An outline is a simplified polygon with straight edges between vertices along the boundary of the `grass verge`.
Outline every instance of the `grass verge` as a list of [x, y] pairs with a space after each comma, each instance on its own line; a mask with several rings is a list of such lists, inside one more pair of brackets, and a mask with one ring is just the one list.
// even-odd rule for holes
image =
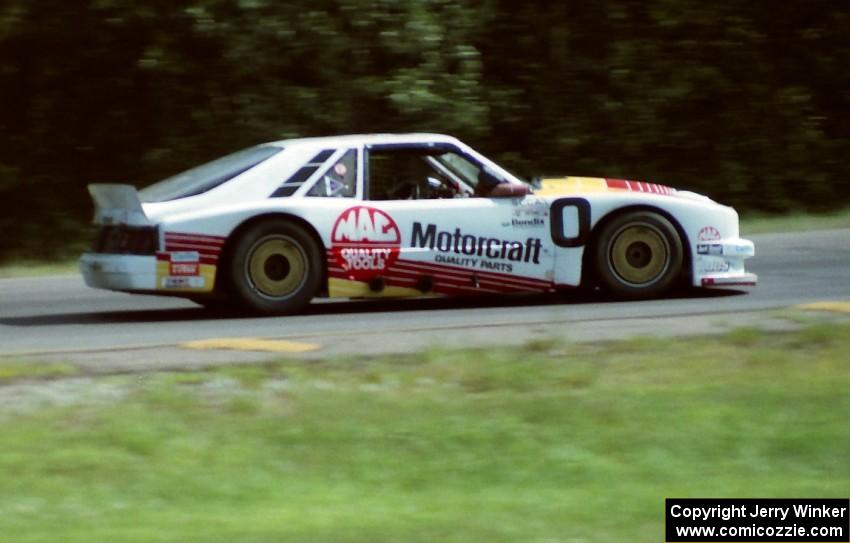
[[61, 250], [46, 251], [38, 248], [38, 244], [33, 240], [26, 245], [26, 249], [10, 254], [4, 254], [0, 262], [0, 278], [19, 277], [29, 277], [77, 273], [79, 256], [89, 248], [90, 240], [93, 235], [89, 230], [79, 234], [80, 238], [71, 238]]
[[0, 265], [0, 278], [27, 277], [39, 277], [57, 275], [64, 275], [76, 273], [78, 269], [78, 263], [76, 259], [57, 262], [21, 261]]
[[829, 229], [850, 228], [850, 208], [830, 213], [816, 214], [800, 213], [778, 216], [774, 215], [744, 214], [741, 218], [741, 231], [744, 236], [763, 233], [778, 233]]
[[12, 359], [4, 357], [0, 359], [0, 385], [22, 380], [35, 379], [45, 379], [69, 377], [78, 373], [78, 370], [73, 365], [65, 363], [50, 363], [32, 362], [24, 360]]
[[845, 422], [850, 408], [850, 325], [818, 324], [797, 332], [774, 335], [747, 329], [721, 337], [675, 341], [645, 339], [600, 345], [569, 345], [538, 341], [523, 348], [441, 352], [367, 360], [355, 358], [306, 363], [289, 361], [192, 373], [109, 378], [127, 390], [106, 407], [87, 403], [33, 411], [0, 425], [0, 531], [9, 542], [210, 542], [511, 541], [663, 541], [663, 497], [819, 497], [844, 495], [850, 486], [850, 426]]

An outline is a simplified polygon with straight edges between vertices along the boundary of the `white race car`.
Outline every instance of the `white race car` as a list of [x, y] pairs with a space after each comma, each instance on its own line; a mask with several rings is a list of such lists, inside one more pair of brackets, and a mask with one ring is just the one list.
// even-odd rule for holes
[[80, 268], [88, 286], [119, 291], [187, 297], [203, 305], [238, 305], [261, 313], [282, 314], [298, 312], [315, 297], [356, 298], [535, 292], [552, 292], [579, 286], [598, 287], [624, 299], [656, 298], [674, 287], [688, 284], [699, 287], [755, 285], [757, 277], [745, 271], [744, 260], [754, 255], [753, 242], [740, 238], [737, 212], [700, 195], [650, 183], [613, 179], [570, 177], [526, 183], [453, 137], [411, 133], [407, 135], [360, 135], [287, 140], [256, 146], [200, 166], [138, 191], [131, 185], [91, 184], [99, 231], [91, 251], [81, 257]]

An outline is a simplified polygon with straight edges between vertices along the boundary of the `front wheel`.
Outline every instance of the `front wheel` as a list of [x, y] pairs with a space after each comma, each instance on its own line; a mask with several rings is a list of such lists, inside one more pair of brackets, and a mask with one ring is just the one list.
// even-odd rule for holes
[[642, 211], [623, 214], [604, 225], [593, 248], [595, 269], [602, 287], [613, 294], [632, 299], [643, 299], [655, 297], [665, 292], [673, 285], [680, 275], [683, 263], [683, 251], [682, 242], [674, 226], [665, 218], [657, 213]]
[[259, 223], [249, 228], [238, 240], [230, 264], [230, 275], [234, 294], [250, 309], [267, 314], [289, 314], [298, 312], [305, 307], [319, 290], [321, 279], [321, 253], [316, 243], [301, 227], [284, 220], [275, 219]]

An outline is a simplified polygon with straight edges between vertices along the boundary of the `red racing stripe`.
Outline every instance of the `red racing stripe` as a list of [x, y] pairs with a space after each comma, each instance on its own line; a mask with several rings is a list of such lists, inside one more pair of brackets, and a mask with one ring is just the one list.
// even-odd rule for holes
[[225, 243], [226, 239], [225, 237], [195, 234], [171, 232], [165, 232], [165, 239], [168, 240], [197, 243], [207, 245], [205, 244], [221, 246]]
[[[380, 276], [388, 285], [410, 287], [416, 285], [423, 276], [431, 276], [435, 282], [434, 292], [447, 294], [484, 292], [489, 293], [536, 292], [551, 290], [555, 286], [549, 281], [501, 273], [475, 270], [455, 266], [403, 259], [399, 259]], [[327, 250], [326, 254], [329, 277], [351, 281], [350, 275], [336, 262], [336, 256], [332, 250]], [[477, 288], [473, 282], [473, 277], [477, 282]]]
[[221, 251], [226, 240], [224, 237], [198, 234], [171, 232], [166, 232], [164, 236], [165, 240], [165, 249], [166, 253], [157, 255], [158, 260], [170, 260], [168, 252], [197, 252], [199, 256], [199, 263], [204, 264], [217, 265]]
[[[549, 288], [553, 285], [550, 281], [507, 274], [476, 270], [453, 266], [433, 263], [401, 259], [394, 263], [389, 272], [400, 271], [414, 272], [421, 275], [426, 274], [430, 275], [439, 274], [446, 278], [468, 279], [474, 274], [481, 280], [509, 283], [522, 287], [536, 289]], [[336, 262], [329, 252], [328, 257], [328, 269], [342, 274], [346, 273]]]
[[217, 249], [212, 249], [204, 247], [193, 246], [187, 245], [182, 245], [166, 244], [165, 250], [171, 252], [197, 252], [204, 255], [218, 257], [221, 251]]
[[[477, 287], [469, 281], [458, 282], [434, 276], [432, 276], [435, 281], [432, 292], [440, 294], [465, 294], [486, 293], [499, 294], [504, 293], [529, 292], [525, 289], [516, 289], [508, 287], [495, 288], [481, 285]], [[382, 275], [381, 277], [387, 286], [395, 286], [409, 288], [416, 288], [420, 276], [414, 277], [404, 277], [393, 274], [391, 275]], [[331, 277], [341, 279], [349, 279], [347, 275], [343, 274], [332, 274]]]
[[474, 274], [481, 278], [490, 280], [510, 282], [535, 287], [547, 287], [551, 286], [551, 282], [543, 280], [493, 272], [475, 270], [447, 265], [399, 259], [395, 265], [401, 265], [409, 268], [428, 271], [435, 271], [450, 274], [457, 274], [465, 276]]
[[607, 186], [612, 189], [624, 190], [634, 192], [657, 194], [664, 195], [673, 195], [676, 191], [668, 186], [651, 183], [618, 179], [605, 179]]

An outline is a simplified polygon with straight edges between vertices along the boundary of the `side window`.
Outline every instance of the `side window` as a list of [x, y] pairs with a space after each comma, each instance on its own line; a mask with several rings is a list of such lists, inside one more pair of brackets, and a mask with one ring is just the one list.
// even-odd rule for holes
[[291, 176], [283, 182], [277, 190], [270, 196], [271, 198], [286, 197], [290, 196], [296, 192], [335, 152], [333, 149], [327, 149], [320, 152]]
[[369, 196], [371, 200], [413, 200], [463, 197], [472, 193], [471, 189], [464, 191], [454, 174], [438, 161], [439, 151], [418, 149], [417, 148], [405, 149], [370, 149], [368, 166], [369, 180]]
[[319, 178], [314, 186], [307, 194], [307, 196], [318, 197], [354, 197], [356, 193], [357, 165], [357, 151], [353, 149], [348, 151], [330, 168]]

